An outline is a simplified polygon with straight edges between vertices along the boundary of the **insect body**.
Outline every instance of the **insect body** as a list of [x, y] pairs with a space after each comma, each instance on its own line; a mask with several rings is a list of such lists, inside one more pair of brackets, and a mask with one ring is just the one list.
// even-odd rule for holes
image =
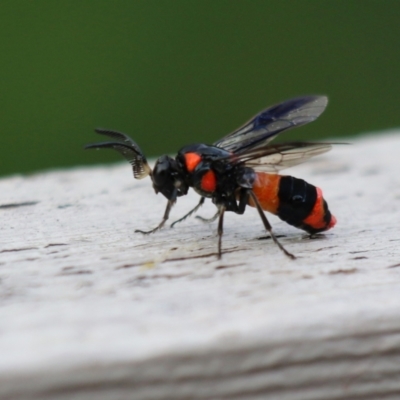
[[169, 200], [161, 223], [155, 228], [149, 231], [136, 230], [144, 234], [153, 233], [162, 227], [168, 219], [171, 208], [179, 197], [187, 194], [189, 188], [193, 188], [201, 197], [198, 205], [182, 218], [174, 222], [171, 226], [183, 220], [198, 210], [207, 197], [217, 206], [217, 214], [209, 222], [218, 218], [218, 256], [221, 257], [221, 242], [223, 231], [223, 219], [226, 211], [243, 214], [247, 205], [256, 207], [265, 228], [282, 251], [291, 258], [296, 258], [282, 246], [274, 234], [263, 210], [273, 213], [289, 224], [313, 234], [330, 229], [335, 225], [336, 219], [330, 212], [320, 189], [302, 180], [289, 176], [283, 176], [276, 174], [280, 170], [303, 162], [312, 157], [330, 150], [332, 144], [324, 143], [292, 142], [272, 145], [268, 143], [281, 132], [313, 121], [323, 112], [327, 104], [327, 96], [306, 96], [289, 100], [269, 108], [258, 114], [243, 126], [212, 145], [196, 144], [183, 147], [174, 159], [166, 155], [160, 157], [152, 170], [139, 146], [128, 136], [119, 132], [96, 128], [97, 133], [109, 136], [120, 141], [90, 144], [85, 148], [113, 148], [122, 154], [132, 165], [135, 179], [141, 179], [150, 175], [156, 193], [160, 192]]

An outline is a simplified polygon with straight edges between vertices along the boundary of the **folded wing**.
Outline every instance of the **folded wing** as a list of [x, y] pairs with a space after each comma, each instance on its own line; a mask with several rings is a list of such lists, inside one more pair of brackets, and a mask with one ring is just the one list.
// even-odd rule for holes
[[306, 124], [313, 121], [318, 118], [327, 106], [328, 100], [326, 96], [305, 96], [286, 101], [262, 111], [240, 128], [214, 143], [214, 145], [236, 154], [239, 154], [259, 147], [263, 147], [280, 133], [286, 130]]

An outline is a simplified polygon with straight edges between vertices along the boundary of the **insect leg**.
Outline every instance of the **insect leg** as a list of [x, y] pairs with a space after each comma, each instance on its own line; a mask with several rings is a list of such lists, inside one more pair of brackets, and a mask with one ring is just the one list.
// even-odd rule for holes
[[213, 222], [217, 219], [220, 214], [220, 210], [218, 208], [218, 210], [214, 216], [210, 218], [206, 218], [199, 216], [197, 216], [195, 217], [205, 223], [209, 223]]
[[168, 220], [170, 211], [174, 203], [173, 201], [168, 201], [164, 214], [163, 218], [159, 225], [155, 228], [149, 231], [135, 230], [135, 234], [137, 231], [138, 233], [147, 234], [153, 233], [158, 230], [162, 228], [166, 221]]
[[296, 257], [285, 249], [278, 240], [272, 231], [272, 228], [265, 215], [262, 209], [256, 196], [253, 191], [249, 190], [249, 194], [253, 201], [256, 207], [262, 221], [266, 230], [267, 230], [273, 240], [279, 248], [283, 251], [285, 255], [292, 259], [296, 259]]
[[181, 218], [175, 221], [171, 224], [171, 228], [175, 226], [174, 225], [180, 222], [181, 222], [194, 213], [204, 204], [205, 198], [206, 197], [201, 197], [199, 202], [196, 207], [195, 207], [185, 215]]
[[[240, 193], [239, 202], [238, 206], [234, 209], [229, 209], [229, 211], [232, 211], [238, 214], [243, 214], [248, 203], [249, 196], [248, 189], [241, 189]], [[210, 223], [215, 221], [218, 217], [220, 215], [220, 211], [218, 208], [218, 210], [214, 216], [208, 219], [205, 218], [200, 216], [196, 216], [196, 218], [206, 223]]]
[[218, 226], [218, 259], [221, 259], [222, 254], [221, 247], [222, 238], [223, 230], [223, 221], [225, 209], [225, 207], [221, 206], [219, 209], [218, 213], [219, 217]]

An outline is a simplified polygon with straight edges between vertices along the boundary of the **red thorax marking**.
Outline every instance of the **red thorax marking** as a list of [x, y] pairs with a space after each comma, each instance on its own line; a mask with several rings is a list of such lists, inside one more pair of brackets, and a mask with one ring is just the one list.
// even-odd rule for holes
[[193, 172], [201, 160], [201, 156], [199, 154], [195, 153], [186, 153], [185, 155], [184, 153], [186, 167], [188, 171], [189, 172]]
[[217, 183], [215, 174], [212, 170], [208, 170], [202, 177], [201, 182], [201, 189], [207, 192], [214, 192], [216, 188], [216, 185]]

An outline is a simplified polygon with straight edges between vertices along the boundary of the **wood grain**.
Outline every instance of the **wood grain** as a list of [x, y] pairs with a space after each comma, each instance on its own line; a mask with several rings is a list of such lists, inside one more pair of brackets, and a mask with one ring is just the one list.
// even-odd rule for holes
[[[286, 258], [272, 241], [267, 239], [256, 211], [249, 208], [243, 216], [226, 214], [222, 261], [216, 259], [216, 224], [207, 225], [192, 217], [172, 229], [168, 227], [150, 236], [135, 234], [133, 230], [153, 228], [161, 219], [167, 200], [154, 194], [150, 180], [134, 181], [128, 164], [45, 172], [29, 176], [10, 176], [0, 182], [0, 399], [241, 399], [322, 400], [400, 399], [400, 175], [399, 171], [400, 131], [352, 140], [352, 145], [336, 146], [331, 152], [286, 172], [321, 187], [338, 224], [334, 229], [314, 240], [273, 217], [269, 217], [275, 232], [287, 249], [299, 258], [293, 261]], [[198, 196], [193, 193], [178, 201], [172, 212], [171, 221], [179, 218], [198, 202]], [[214, 214], [214, 207], [208, 200], [198, 214], [208, 217]]]

